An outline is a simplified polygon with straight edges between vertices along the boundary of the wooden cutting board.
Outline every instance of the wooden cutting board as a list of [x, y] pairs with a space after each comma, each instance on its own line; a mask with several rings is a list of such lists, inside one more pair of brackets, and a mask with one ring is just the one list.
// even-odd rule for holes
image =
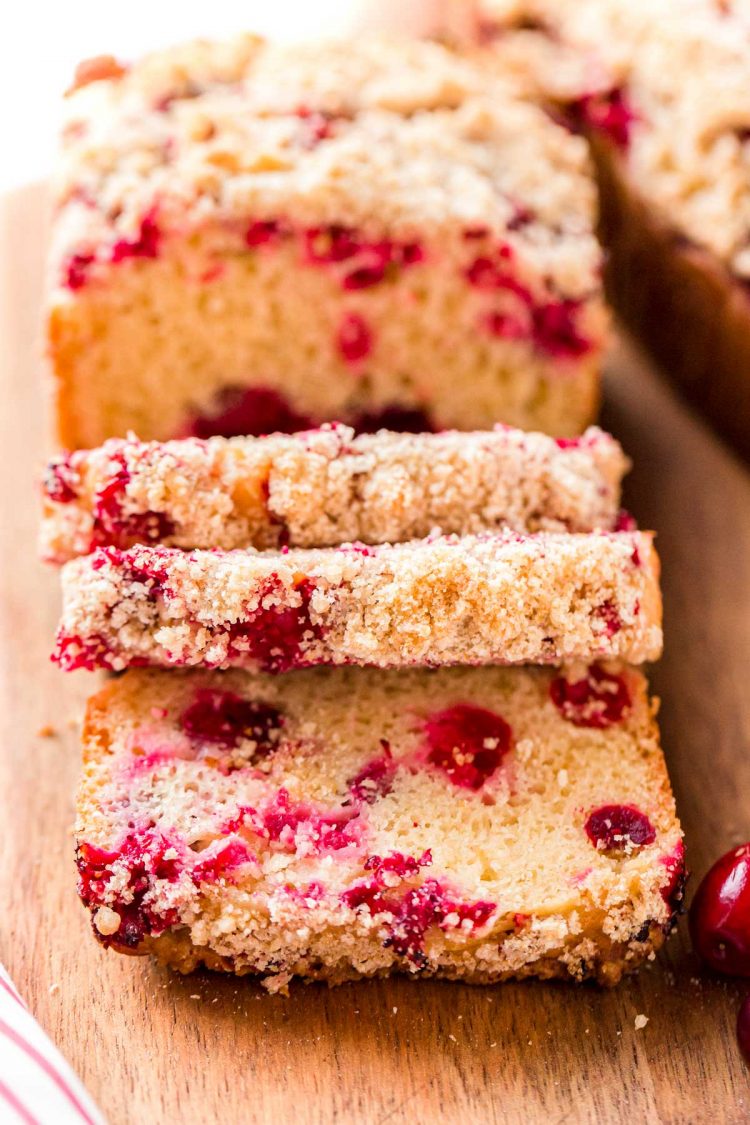
[[[78, 1072], [112, 1123], [377, 1122], [631, 1123], [740, 1122], [750, 1119], [750, 1080], [735, 1046], [734, 1023], [743, 986], [704, 975], [690, 951], [683, 924], [656, 962], [612, 992], [577, 986], [527, 983], [484, 988], [407, 980], [294, 988], [290, 998], [269, 997], [257, 984], [204, 974], [181, 980], [141, 959], [124, 958], [99, 949], [76, 897], [71, 832], [78, 759], [76, 720], [97, 679], [83, 672], [65, 678], [47, 660], [58, 607], [56, 575], [35, 562], [36, 504], [33, 481], [43, 459], [45, 429], [37, 332], [43, 242], [43, 192], [34, 187], [4, 201], [1, 305], [0, 658], [0, 954], [32, 1010]], [[604, 420], [635, 459], [626, 500], [644, 526], [657, 528], [664, 569], [667, 649], [652, 681], [663, 702], [661, 717], [665, 748], [687, 837], [689, 865], [698, 875], [727, 847], [750, 838], [750, 475], [632, 353], [612, 358]], [[649, 1017], [643, 1030], [633, 1027], [639, 1013]]]

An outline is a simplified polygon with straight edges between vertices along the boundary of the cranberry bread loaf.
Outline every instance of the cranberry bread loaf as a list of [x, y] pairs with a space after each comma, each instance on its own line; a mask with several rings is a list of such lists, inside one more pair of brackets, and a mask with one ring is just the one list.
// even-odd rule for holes
[[606, 328], [595, 225], [595, 194], [585, 144], [478, 64], [435, 43], [367, 39], [291, 48], [242, 37], [228, 43], [198, 43], [151, 56], [129, 69], [106, 59], [86, 68], [69, 100], [50, 269], [48, 340], [56, 382], [59, 438], [66, 448], [90, 447], [133, 430], [143, 439], [294, 431], [335, 419], [366, 429], [487, 429], [498, 421], [564, 436], [579, 434], [596, 412], [601, 351]]
[[662, 944], [682, 894], [683, 846], [645, 679], [632, 667], [583, 667], [565, 672], [536, 669], [460, 669], [388, 673], [360, 669], [316, 670], [275, 677], [231, 673], [128, 672], [90, 700], [83, 731], [84, 769], [76, 828], [80, 895], [91, 913], [94, 933], [105, 946], [124, 953], [150, 953], [184, 973], [203, 963], [211, 969], [264, 975], [268, 989], [285, 989], [292, 976], [334, 982], [395, 972], [485, 982], [523, 976], [589, 978], [613, 985]]
[[662, 641], [658, 559], [649, 532], [520, 535], [507, 531], [494, 535], [438, 538], [371, 547], [355, 543], [338, 548], [271, 551], [183, 551], [164, 547], [102, 548], [63, 567], [63, 613], [54, 657], [64, 669], [103, 667], [118, 670], [131, 665], [196, 665], [278, 671], [320, 664], [356, 664], [382, 667], [498, 663], [545, 664], [618, 657], [635, 664], [659, 657]]
[[426, 536], [437, 529], [450, 535], [509, 527], [518, 532], [612, 529], [618, 524], [621, 479], [629, 464], [616, 440], [592, 427], [579, 439], [561, 439], [500, 427], [493, 431], [468, 433], [355, 435], [350, 428], [338, 425], [291, 436], [191, 439], [161, 444], [112, 439], [98, 449], [60, 455], [50, 463], [45, 477], [42, 552], [46, 560], [59, 563], [102, 546], [128, 547], [136, 543], [156, 543], [183, 548], [259, 548], [332, 546], [356, 540], [367, 543], [397, 542]]
[[750, 5], [744, 0], [581, 0], [571, 4], [545, 0], [489, 1], [502, 32], [494, 44], [503, 72], [510, 68], [530, 79], [531, 90], [566, 104], [591, 139], [600, 187], [600, 235], [607, 252], [606, 287], [616, 310], [686, 393], [745, 455], [750, 455], [750, 117]]

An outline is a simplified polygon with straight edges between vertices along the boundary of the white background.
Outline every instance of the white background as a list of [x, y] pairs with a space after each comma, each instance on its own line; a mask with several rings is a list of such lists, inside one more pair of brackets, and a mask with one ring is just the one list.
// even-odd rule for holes
[[375, 25], [412, 31], [425, 30], [441, 5], [439, 0], [223, 0], [9, 0], [0, 0], [0, 189], [45, 176], [54, 158], [59, 99], [80, 59], [100, 54], [110, 54], [127, 61], [144, 51], [201, 35], [218, 37], [239, 30], [248, 30], [287, 40], [328, 35]]

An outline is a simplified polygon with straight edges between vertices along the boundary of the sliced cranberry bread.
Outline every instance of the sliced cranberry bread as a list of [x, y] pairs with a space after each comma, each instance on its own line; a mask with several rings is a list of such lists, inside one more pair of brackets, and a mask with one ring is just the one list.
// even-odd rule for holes
[[130, 665], [196, 665], [276, 671], [321, 664], [356, 664], [382, 667], [498, 663], [555, 663], [615, 656], [636, 663], [659, 657], [662, 642], [658, 560], [650, 532], [518, 535], [505, 532], [495, 535], [435, 538], [402, 544], [268, 552], [183, 551], [163, 547], [102, 548], [63, 567], [63, 612], [54, 656], [65, 669], [104, 667], [118, 670]]
[[745, 0], [584, 0], [562, 4], [555, 0], [485, 0], [500, 33], [492, 47], [503, 74], [511, 67], [543, 96], [566, 104], [590, 137], [600, 186], [600, 235], [607, 252], [605, 282], [612, 303], [629, 328], [645, 342], [666, 371], [746, 456], [750, 455], [750, 165], [750, 4]]
[[68, 103], [50, 269], [48, 341], [56, 383], [59, 438], [67, 448], [90, 447], [133, 430], [143, 439], [294, 431], [335, 419], [361, 429], [479, 429], [503, 422], [569, 437], [582, 431], [597, 411], [600, 361], [607, 320], [602, 297], [600, 252], [594, 235], [595, 201], [585, 144], [476, 64], [434, 43], [366, 39], [292, 48], [271, 46], [247, 35], [227, 43], [197, 43], [150, 56], [130, 68], [104, 60], [83, 70]]
[[618, 524], [621, 479], [629, 464], [616, 440], [594, 427], [578, 439], [558, 439], [503, 427], [484, 432], [411, 435], [386, 432], [355, 437], [352, 429], [339, 425], [289, 436], [195, 439], [158, 444], [112, 439], [96, 450], [59, 455], [49, 465], [44, 482], [43, 556], [57, 564], [101, 546], [129, 547], [135, 543], [156, 543], [183, 548], [256, 548], [332, 546], [356, 540], [367, 543], [400, 542], [432, 533], [463, 534], [508, 527], [519, 532], [611, 529]]
[[198, 967], [264, 975], [269, 989], [284, 988], [292, 976], [335, 982], [396, 971], [485, 982], [532, 975], [616, 982], [661, 946], [682, 893], [683, 844], [644, 677], [634, 668], [593, 666], [562, 672], [538, 669], [460, 669], [390, 673], [359, 669], [317, 670], [272, 677], [233, 673], [128, 672], [90, 700], [83, 731], [84, 771], [77, 816], [79, 889], [101, 943], [123, 953], [151, 953], [183, 973]]

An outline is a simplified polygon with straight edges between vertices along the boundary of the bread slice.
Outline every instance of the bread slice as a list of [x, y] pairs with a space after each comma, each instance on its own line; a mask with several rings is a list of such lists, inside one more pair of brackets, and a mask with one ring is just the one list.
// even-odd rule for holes
[[83, 732], [84, 769], [76, 827], [80, 895], [91, 913], [94, 933], [105, 946], [123, 953], [150, 953], [183, 973], [202, 965], [229, 972], [261, 974], [270, 990], [284, 989], [292, 977], [333, 982], [394, 972], [485, 982], [525, 976], [595, 979], [611, 985], [654, 953], [669, 930], [682, 893], [683, 846], [644, 676], [632, 667], [612, 666], [559, 670], [498, 668], [387, 672], [359, 669], [313, 670], [274, 677], [227, 673], [133, 671], [111, 682], [89, 702]]
[[463, 534], [509, 527], [518, 532], [612, 529], [617, 525], [621, 479], [629, 464], [616, 440], [593, 427], [579, 439], [556, 439], [503, 427], [472, 433], [354, 435], [351, 428], [338, 425], [291, 436], [178, 441], [161, 444], [112, 439], [96, 450], [59, 455], [50, 462], [44, 480], [43, 556], [57, 564], [101, 546], [128, 547], [139, 542], [185, 548], [262, 548], [332, 546], [356, 540], [367, 543], [400, 542], [432, 533]]
[[66, 669], [139, 665], [196, 665], [278, 671], [319, 664], [356, 664], [382, 667], [498, 663], [549, 664], [614, 656], [637, 663], [659, 657], [662, 642], [658, 560], [650, 532], [518, 535], [508, 531], [495, 535], [439, 538], [373, 547], [356, 544], [337, 548], [265, 552], [182, 551], [162, 547], [103, 548], [66, 564], [62, 572], [64, 605], [54, 658]]
[[271, 46], [247, 35], [225, 43], [195, 43], [152, 55], [129, 67], [105, 59], [84, 69], [67, 105], [49, 274], [48, 346], [55, 379], [58, 434], [65, 448], [91, 447], [132, 430], [145, 440], [297, 430], [335, 419], [363, 429], [482, 429], [499, 421], [564, 436], [578, 435], [593, 418], [598, 404], [600, 363], [608, 319], [602, 298], [601, 255], [593, 231], [597, 206], [585, 145], [487, 70], [435, 43], [367, 39], [292, 47]]

